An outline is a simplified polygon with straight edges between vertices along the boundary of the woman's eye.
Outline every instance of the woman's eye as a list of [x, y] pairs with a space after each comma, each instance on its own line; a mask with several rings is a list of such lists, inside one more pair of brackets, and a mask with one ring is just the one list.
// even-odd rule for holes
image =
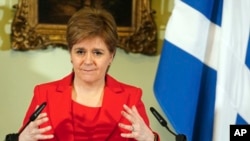
[[77, 50], [76, 53], [79, 54], [83, 54], [85, 52], [82, 50]]
[[103, 53], [99, 51], [95, 51], [94, 54], [96, 54], [98, 56], [103, 54]]

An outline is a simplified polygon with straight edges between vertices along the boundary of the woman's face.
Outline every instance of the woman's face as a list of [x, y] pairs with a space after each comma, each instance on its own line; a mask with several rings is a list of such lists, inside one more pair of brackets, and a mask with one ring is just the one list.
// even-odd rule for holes
[[93, 83], [104, 80], [106, 72], [108, 67], [111, 63], [113, 59], [113, 54], [109, 52], [107, 45], [104, 42], [101, 37], [96, 37], [92, 38], [89, 38], [85, 39], [78, 43], [74, 45], [73, 46], [70, 55], [73, 66], [73, 67], [75, 74], [75, 79], [79, 80], [85, 83]]

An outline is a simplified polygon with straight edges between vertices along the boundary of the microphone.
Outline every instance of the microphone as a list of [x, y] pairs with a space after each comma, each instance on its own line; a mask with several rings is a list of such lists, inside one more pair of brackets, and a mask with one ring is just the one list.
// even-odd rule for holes
[[43, 102], [35, 111], [30, 117], [29, 121], [26, 123], [24, 127], [20, 130], [18, 134], [21, 134], [24, 129], [29, 125], [29, 123], [35, 120], [45, 107], [47, 103], [45, 102]]
[[167, 129], [172, 135], [176, 136], [176, 134], [172, 131], [171, 131], [167, 125], [167, 123], [165, 119], [158, 113], [159, 112], [154, 109], [156, 108], [150, 107], [150, 110], [155, 117], [161, 125]]
[[169, 128], [166, 121], [158, 112], [155, 108], [151, 107], [150, 106], [150, 110], [155, 117], [161, 125], [167, 129], [171, 134], [175, 136], [176, 140], [177, 141], [187, 141], [186, 136], [182, 134], [177, 134], [179, 135], [176, 134], [171, 130]]

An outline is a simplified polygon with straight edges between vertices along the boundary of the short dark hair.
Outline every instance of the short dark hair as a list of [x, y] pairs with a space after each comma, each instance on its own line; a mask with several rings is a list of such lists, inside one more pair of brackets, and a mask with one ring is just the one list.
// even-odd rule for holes
[[85, 7], [84, 8], [80, 10], [73, 14], [73, 16], [69, 19], [67, 27], [66, 36], [69, 51], [71, 51], [73, 45], [87, 38], [92, 38], [97, 36], [102, 38], [103, 40], [106, 44], [108, 48], [108, 49], [111, 53], [115, 53], [117, 44], [118, 42], [118, 37], [117, 26], [113, 16], [106, 10], [101, 8], [97, 8]]

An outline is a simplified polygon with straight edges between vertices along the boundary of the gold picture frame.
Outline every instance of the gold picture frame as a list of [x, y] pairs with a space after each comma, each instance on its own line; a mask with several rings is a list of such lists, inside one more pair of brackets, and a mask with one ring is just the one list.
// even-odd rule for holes
[[[17, 5], [14, 5], [15, 13], [13, 21], [11, 27], [11, 45], [13, 50], [26, 51], [28, 50], [45, 49], [49, 46], [67, 48], [66, 37], [65, 39], [66, 24], [50, 23], [46, 23], [45, 20], [41, 24], [41, 18], [38, 11], [43, 8], [39, 8], [40, 1], [44, 2], [45, 0], [19, 0]], [[130, 52], [135, 53], [141, 53], [147, 55], [156, 55], [157, 49], [157, 32], [153, 17], [154, 12], [151, 8], [150, 0], [131, 0], [131, 16], [130, 25], [118, 25], [119, 44], [118, 47], [124, 49], [128, 53]], [[92, 3], [92, 1], [99, 2], [103, 0], [75, 0], [75, 2], [79, 2]], [[57, 1], [62, 3], [62, 0], [47, 0], [52, 2]], [[113, 2], [118, 2], [119, 0], [113, 0]], [[45, 18], [50, 15], [45, 14]], [[55, 9], [54, 5], [50, 5]], [[120, 0], [124, 2], [126, 0]], [[126, 16], [123, 17], [126, 18]]]

